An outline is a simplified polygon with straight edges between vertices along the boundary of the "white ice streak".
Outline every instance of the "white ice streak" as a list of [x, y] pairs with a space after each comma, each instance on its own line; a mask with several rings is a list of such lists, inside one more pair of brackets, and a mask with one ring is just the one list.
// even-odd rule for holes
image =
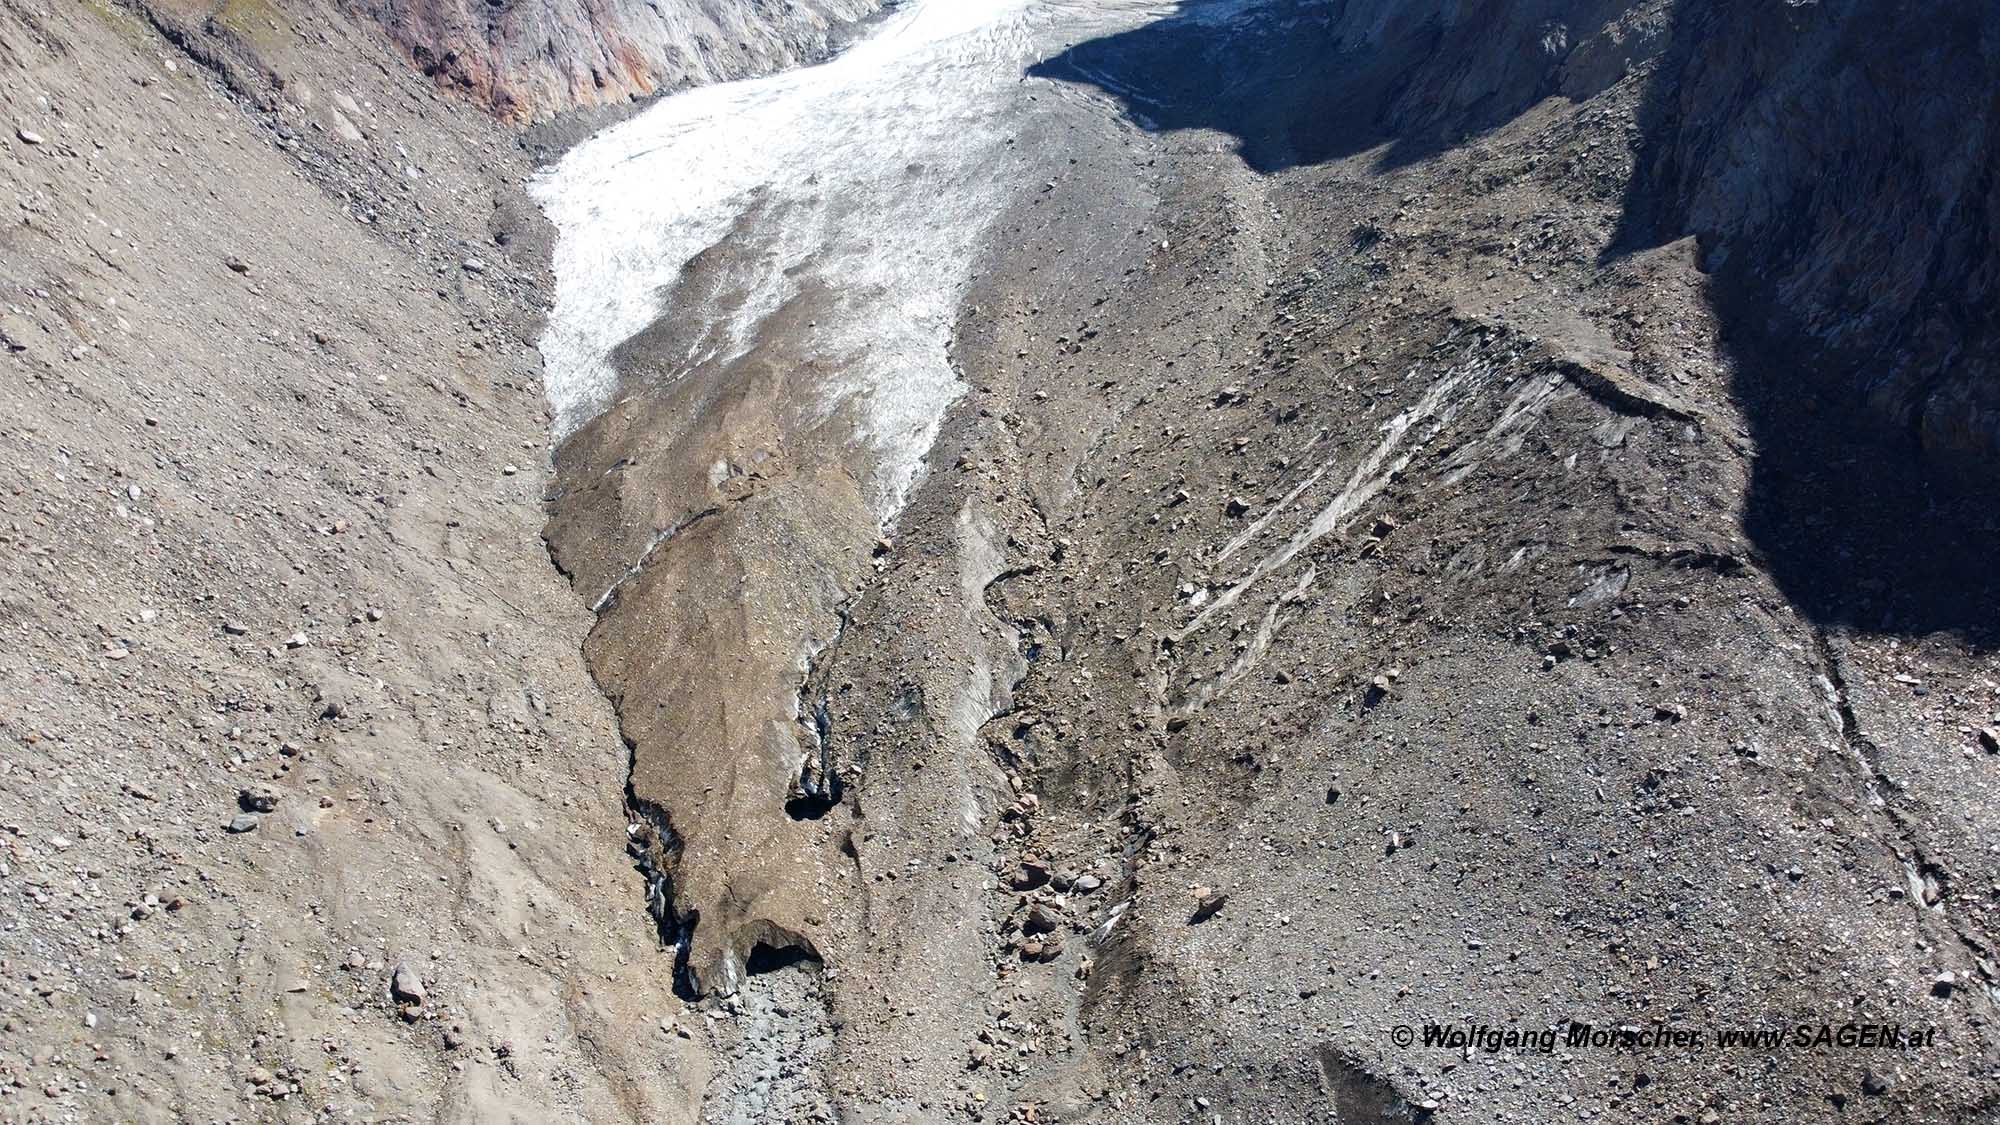
[[[1259, 558], [1247, 572], [1175, 634], [1176, 639], [1185, 639], [1262, 578], [1284, 567], [1311, 545], [1336, 530], [1385, 488], [1391, 479], [1409, 465], [1417, 450], [1403, 448], [1406, 436], [1421, 424], [1430, 423], [1428, 433], [1434, 434], [1453, 419], [1465, 402], [1454, 393], [1474, 374], [1485, 374], [1478, 366], [1448, 373], [1426, 390], [1412, 406], [1396, 415], [1381, 427], [1382, 439], [1355, 465], [1344, 487], [1282, 545]], [[1331, 467], [1330, 462], [1314, 472], [1305, 482], [1291, 491], [1270, 515], [1287, 508]], [[1269, 516], [1224, 549], [1232, 552], [1269, 521]]]

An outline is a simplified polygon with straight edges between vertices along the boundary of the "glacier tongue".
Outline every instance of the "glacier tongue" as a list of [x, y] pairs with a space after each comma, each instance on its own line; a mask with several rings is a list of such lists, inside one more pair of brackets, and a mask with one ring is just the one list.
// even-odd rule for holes
[[[1010, 112], [1018, 112], [1023, 68], [1067, 39], [1134, 25], [1176, 7], [1166, 3], [1056, 3], [1031, 0], [918, 0], [890, 15], [872, 35], [824, 65], [677, 94], [581, 145], [540, 175], [532, 190], [558, 229], [555, 305], [541, 343], [557, 439], [565, 438], [609, 405], [620, 383], [611, 358], [618, 346], [663, 317], [701, 325], [680, 369], [747, 354], [776, 310], [811, 285], [831, 304], [794, 346], [829, 371], [821, 407], [829, 412], [857, 398], [860, 433], [877, 455], [870, 500], [884, 520], [898, 510], [947, 407], [962, 388], [946, 361], [949, 332], [988, 223], [1019, 185], [1005, 172]], [[675, 287], [695, 256], [726, 241], [732, 245], [725, 284]]]

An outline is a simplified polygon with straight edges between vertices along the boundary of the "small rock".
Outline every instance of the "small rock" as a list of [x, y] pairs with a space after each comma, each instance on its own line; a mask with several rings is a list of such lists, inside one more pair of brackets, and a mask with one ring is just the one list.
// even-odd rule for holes
[[399, 964], [394, 971], [390, 984], [392, 996], [398, 1001], [408, 1004], [421, 1005], [426, 999], [425, 987], [419, 974], [405, 964]]
[[1678, 703], [1656, 705], [1654, 709], [1654, 717], [1656, 721], [1677, 723], [1685, 721], [1688, 713], [1686, 707]]
[[1247, 514], [1249, 510], [1248, 504], [1239, 497], [1231, 496], [1225, 507], [1225, 513], [1231, 518], [1239, 518]]
[[509, 463], [502, 468], [503, 475], [510, 476], [515, 475], [520, 471], [516, 465]]
[[246, 1074], [246, 1079], [252, 1086], [263, 1087], [270, 1085], [276, 1081], [275, 1075], [265, 1067], [259, 1066], [253, 1066]]
[[1029, 911], [1023, 922], [1023, 932], [1030, 935], [1041, 935], [1050, 933], [1057, 929], [1060, 918], [1040, 904], [1035, 904]]
[[240, 788], [238, 795], [238, 803], [245, 812], [264, 813], [274, 811], [281, 797], [280, 791], [274, 786], [264, 783], [258, 783]]
[[1954, 973], [1948, 971], [1940, 974], [1934, 979], [1930, 990], [1932, 995], [1941, 998], [1947, 998], [1952, 995], [1956, 987], [1956, 978]]
[[1864, 1070], [1861, 1082], [1861, 1087], [1864, 1093], [1870, 1096], [1881, 1096], [1889, 1092], [1893, 1084], [1890, 1080], [1878, 1075], [1873, 1070]]
[[225, 258], [224, 263], [227, 268], [240, 275], [247, 275], [251, 269], [248, 263], [235, 256]]
[[37, 146], [44, 144], [46, 140], [39, 134], [24, 127], [18, 127], [16, 135], [26, 145]]
[[1227, 903], [1229, 895], [1225, 892], [1215, 892], [1207, 895], [1200, 900], [1189, 919], [1189, 924], [1199, 924], [1215, 916]]
[[249, 631], [247, 626], [231, 621], [224, 621], [221, 625], [221, 629], [226, 635], [237, 636], [247, 635]]
[[258, 816], [248, 813], [241, 813], [232, 818], [225, 827], [227, 831], [233, 834], [241, 834], [254, 831], [258, 828], [260, 821]]
[[310, 644], [310, 639], [305, 632], [296, 632], [286, 639], [285, 646], [289, 649], [296, 649], [305, 647]]
[[486, 263], [481, 258], [473, 257], [463, 261], [462, 267], [465, 272], [473, 274], [484, 274], [488, 268]]
[[1379, 675], [1372, 678], [1364, 692], [1363, 701], [1364, 706], [1373, 707], [1377, 705], [1388, 696], [1392, 687], [1392, 682], [1387, 676]]
[[2000, 733], [1989, 727], [1982, 727], [1977, 733], [1977, 740], [1980, 746], [1990, 754], [2000, 754]]
[[1033, 857], [1026, 857], [1010, 878], [1010, 886], [1017, 891], [1025, 891], [1037, 889], [1050, 881], [1051, 873], [1047, 866]]
[[1095, 875], [1085, 874], [1074, 881], [1073, 886], [1076, 892], [1080, 894], [1088, 894], [1096, 891], [1102, 887], [1102, 880]]

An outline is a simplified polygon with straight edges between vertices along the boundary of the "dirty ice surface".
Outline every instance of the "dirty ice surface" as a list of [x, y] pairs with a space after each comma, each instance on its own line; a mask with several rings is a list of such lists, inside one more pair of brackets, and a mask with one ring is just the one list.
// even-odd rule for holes
[[[1183, 5], [1129, 0], [915, 0], [886, 17], [869, 36], [826, 64], [677, 94], [579, 146], [538, 178], [534, 193], [558, 228], [555, 306], [541, 344], [557, 438], [565, 437], [608, 406], [619, 385], [609, 358], [616, 347], [662, 317], [691, 318], [707, 329], [674, 337], [693, 341], [686, 356], [667, 357], [682, 370], [748, 353], [775, 312], [809, 283], [830, 302], [799, 343], [830, 372], [819, 406], [828, 412], [854, 399], [878, 466], [870, 500], [885, 520], [899, 507], [960, 384], [946, 362], [949, 333], [989, 222], [1025, 184], [1020, 160], [1008, 160], [1008, 136], [1042, 81], [1023, 78], [1024, 68], [1080, 40], [1118, 32], [1183, 9]], [[672, 288], [691, 258], [717, 246], [731, 262], [729, 284]]]

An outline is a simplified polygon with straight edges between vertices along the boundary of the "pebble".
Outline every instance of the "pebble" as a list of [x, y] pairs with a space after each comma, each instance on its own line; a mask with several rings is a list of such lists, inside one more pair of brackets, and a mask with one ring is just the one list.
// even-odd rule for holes
[[40, 134], [21, 126], [17, 131], [17, 136], [23, 143], [33, 146], [44, 144], [44, 139]]
[[1094, 875], [1086, 874], [1075, 880], [1073, 885], [1077, 892], [1083, 894], [1089, 894], [1101, 888], [1103, 881]]
[[238, 795], [239, 804], [246, 812], [267, 813], [275, 809], [281, 797], [280, 791], [274, 786], [262, 782], [240, 788]]
[[233, 834], [241, 834], [254, 831], [258, 828], [260, 821], [258, 816], [248, 813], [241, 813], [232, 818], [226, 825], [227, 831]]

